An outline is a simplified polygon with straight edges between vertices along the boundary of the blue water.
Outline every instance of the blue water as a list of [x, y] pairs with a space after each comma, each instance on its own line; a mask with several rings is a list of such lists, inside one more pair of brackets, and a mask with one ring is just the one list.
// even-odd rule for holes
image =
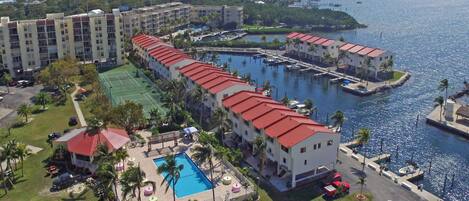
[[[353, 137], [352, 133], [362, 127], [370, 128], [372, 132], [372, 139], [362, 152], [372, 156], [380, 152], [380, 143], [383, 139], [383, 150], [394, 155], [389, 167], [395, 172], [411, 158], [427, 171], [423, 180], [419, 182], [423, 184], [425, 189], [439, 196], [445, 200], [469, 200], [469, 141], [460, 137], [426, 124], [424, 118], [432, 109], [434, 98], [445, 93], [437, 90], [438, 81], [447, 77], [451, 85], [449, 94], [462, 89], [464, 80], [469, 79], [469, 0], [398, 0], [378, 1], [366, 0], [361, 4], [357, 4], [353, 1], [337, 0], [326, 0], [325, 2], [341, 3], [343, 7], [337, 8], [347, 11], [360, 22], [368, 25], [368, 28], [356, 30], [330, 33], [316, 33], [325, 37], [336, 38], [343, 36], [347, 41], [390, 50], [396, 54], [395, 68], [412, 72], [412, 78], [401, 87], [382, 93], [367, 97], [358, 97], [344, 92], [335, 85], [329, 84], [327, 79], [311, 79], [311, 73], [284, 72], [282, 68], [262, 67], [264, 63], [246, 56], [221, 54], [219, 63], [228, 62], [231, 69], [240, 71], [240, 75], [248, 73], [259, 83], [268, 80], [277, 87], [278, 92], [274, 88], [273, 97], [278, 93], [278, 99], [282, 98], [285, 93], [291, 98], [303, 99], [311, 98], [319, 109], [318, 122], [327, 123], [326, 117], [337, 110], [342, 110], [347, 118], [343, 130], [342, 141], [350, 141]], [[432, 163], [431, 173], [427, 173], [430, 160]], [[447, 178], [445, 191], [442, 190], [446, 174]], [[399, 145], [399, 151], [396, 159], [396, 150]], [[452, 186], [452, 175], [456, 175]], [[416, 115], [420, 115], [418, 123]]]
[[[178, 181], [175, 186], [175, 192], [177, 197], [179, 198], [194, 194], [211, 189], [212, 188], [212, 184], [204, 174], [190, 158], [185, 153], [181, 153], [176, 155], [176, 164], [181, 166], [181, 163], [184, 167], [180, 173], [180, 177]], [[164, 156], [160, 158], [154, 159], [154, 163], [158, 166], [165, 164]], [[164, 177], [168, 174], [163, 171], [162, 176]]]

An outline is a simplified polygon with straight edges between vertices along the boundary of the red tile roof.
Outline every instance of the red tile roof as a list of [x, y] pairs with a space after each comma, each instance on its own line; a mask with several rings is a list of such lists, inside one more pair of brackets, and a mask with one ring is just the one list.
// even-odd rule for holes
[[158, 38], [153, 36], [142, 34], [138, 34], [140, 35], [133, 36], [131, 40], [133, 44], [138, 46], [142, 48], [146, 48], [153, 45], [161, 42], [162, 41]]
[[265, 134], [273, 138], [277, 138], [279, 143], [285, 147], [289, 148], [312, 136], [318, 132], [325, 133], [334, 133], [326, 127], [294, 111], [267, 97], [255, 92], [241, 91], [228, 97], [223, 100], [223, 106], [234, 113], [241, 113], [242, 120], [251, 121], [256, 129], [264, 129]]
[[291, 38], [289, 39], [293, 38], [299, 34], [300, 33], [294, 32], [290, 33], [288, 36], [287, 34], [287, 38]]
[[102, 129], [99, 133], [89, 133], [89, 131], [85, 130], [73, 137], [67, 141], [67, 150], [70, 152], [86, 156], [91, 156], [95, 153], [96, 149], [99, 144], [105, 144], [111, 152], [112, 151], [118, 149], [125, 145], [130, 139], [125, 130], [113, 128]]
[[315, 36], [313, 37], [306, 42], [312, 43], [317, 40], [322, 39], [319, 37]]
[[384, 53], [384, 51], [379, 49], [375, 49], [375, 50], [367, 54], [369, 57], [374, 57], [372, 58], [380, 56]]
[[312, 38], [313, 37], [315, 36], [310, 35], [306, 35], [301, 38], [299, 39], [302, 41], [306, 41]]
[[246, 82], [239, 80], [240, 79], [235, 80], [231, 79], [232, 80], [228, 80], [210, 88], [209, 91], [210, 93], [215, 94], [220, 92], [232, 86], [239, 85], [237, 86], [243, 85], [247, 86], [250, 85]]
[[328, 40], [320, 44], [323, 46], [329, 46], [335, 43], [335, 41], [333, 40]]
[[347, 43], [345, 44], [340, 47], [341, 52], [342, 51], [347, 51], [357, 45], [349, 43]]
[[320, 38], [322, 39], [317, 40], [314, 42], [313, 43], [317, 45], [321, 45], [320, 44], [327, 41], [329, 39], [324, 38]]
[[363, 56], [366, 55], [371, 52], [375, 50], [376, 49], [372, 48], [367, 47], [363, 49], [358, 52], [358, 54]]
[[365, 48], [366, 47], [359, 45], [357, 45], [352, 48], [347, 51], [351, 53], [356, 53]]

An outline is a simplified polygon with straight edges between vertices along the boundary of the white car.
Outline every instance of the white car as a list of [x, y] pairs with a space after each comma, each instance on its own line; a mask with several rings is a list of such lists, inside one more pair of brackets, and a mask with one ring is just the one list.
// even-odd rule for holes
[[2, 102], [4, 98], [5, 97], [0, 96], [0, 102]]

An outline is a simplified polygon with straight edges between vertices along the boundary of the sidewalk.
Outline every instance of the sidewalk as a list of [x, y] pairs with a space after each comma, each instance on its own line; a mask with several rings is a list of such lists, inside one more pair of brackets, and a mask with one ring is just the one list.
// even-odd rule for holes
[[81, 126], [84, 127], [88, 126], [87, 125], [84, 116], [82, 112], [79, 104], [77, 100], [76, 102], [75, 96], [78, 91], [81, 88], [77, 85], [79, 84], [75, 84], [75, 91], [71, 93], [71, 94], [73, 105], [77, 114], [77, 116]]

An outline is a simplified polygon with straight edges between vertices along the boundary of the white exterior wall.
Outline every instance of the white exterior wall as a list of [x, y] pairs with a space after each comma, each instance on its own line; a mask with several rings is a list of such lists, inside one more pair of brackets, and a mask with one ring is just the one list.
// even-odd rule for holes
[[246, 90], [247, 91], [255, 91], [255, 86], [243, 84], [238, 84], [240, 85], [234, 85], [223, 90], [216, 94], [216, 106], [218, 107], [222, 107], [222, 102], [224, 98], [240, 91]]

